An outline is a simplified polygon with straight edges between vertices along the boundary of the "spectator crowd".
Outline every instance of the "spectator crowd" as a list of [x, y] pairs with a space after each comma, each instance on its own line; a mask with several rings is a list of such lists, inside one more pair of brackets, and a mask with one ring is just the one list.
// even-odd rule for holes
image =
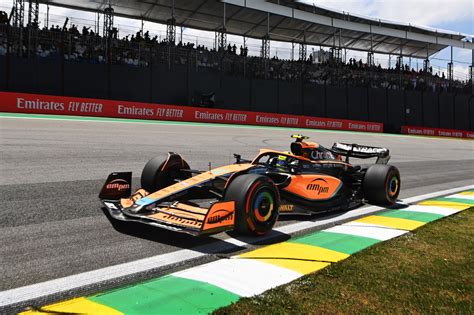
[[168, 67], [183, 65], [196, 68], [200, 71], [222, 71], [228, 75], [242, 76], [261, 79], [271, 79], [289, 81], [302, 80], [307, 83], [338, 85], [365, 86], [376, 88], [416, 90], [437, 92], [451, 90], [472, 92], [472, 82], [448, 81], [444, 73], [440, 76], [430, 68], [418, 71], [406, 65], [397, 64], [391, 68], [383, 68], [379, 65], [370, 65], [362, 61], [351, 58], [346, 62], [331, 59], [316, 64], [311, 55], [305, 60], [285, 60], [275, 57], [268, 59], [249, 55], [247, 47], [230, 44], [218, 50], [191, 43], [184, 43], [180, 41], [176, 44], [171, 44], [157, 36], [153, 36], [147, 31], [119, 38], [117, 28], [112, 29], [109, 38], [105, 38], [85, 26], [80, 29], [73, 24], [69, 27], [62, 27], [55, 25], [49, 28], [26, 27], [16, 28], [8, 26], [8, 18], [4, 12], [0, 14], [0, 55], [6, 55], [8, 46], [11, 54], [27, 58], [35, 57], [57, 59], [63, 56], [66, 61], [121, 64], [132, 66], [145, 67], [165, 63]]

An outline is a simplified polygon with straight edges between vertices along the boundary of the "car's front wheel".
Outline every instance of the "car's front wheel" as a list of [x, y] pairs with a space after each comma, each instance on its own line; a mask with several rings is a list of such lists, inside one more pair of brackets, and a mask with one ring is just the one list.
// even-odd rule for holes
[[169, 153], [167, 158], [165, 158], [158, 156], [148, 161], [143, 170], [141, 176], [141, 187], [151, 193], [173, 184], [176, 179], [186, 179], [192, 175], [188, 172], [184, 172], [181, 170], [190, 169], [188, 164], [179, 154]]
[[235, 217], [234, 230], [240, 234], [255, 235], [263, 235], [270, 231], [273, 227], [279, 215], [279, 210], [280, 198], [278, 189], [270, 178], [261, 175], [253, 174], [245, 174], [239, 176], [230, 183], [225, 193], [225, 200], [231, 201], [235, 201]]

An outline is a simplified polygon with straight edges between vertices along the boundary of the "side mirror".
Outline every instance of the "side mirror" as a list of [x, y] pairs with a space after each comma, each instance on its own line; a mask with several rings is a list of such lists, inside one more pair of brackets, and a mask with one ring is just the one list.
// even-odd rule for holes
[[233, 156], [236, 160], [236, 164], [246, 163], [250, 163], [252, 162], [251, 160], [243, 159], [242, 159], [240, 154], [238, 154], [234, 153]]
[[236, 163], [240, 163], [241, 159], [241, 155], [239, 154], [234, 153], [233, 156], [236, 160]]

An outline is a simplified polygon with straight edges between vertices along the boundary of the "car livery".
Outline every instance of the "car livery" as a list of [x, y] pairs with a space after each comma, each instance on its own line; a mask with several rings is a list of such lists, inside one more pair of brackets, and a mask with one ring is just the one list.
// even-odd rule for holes
[[[291, 153], [267, 149], [262, 149], [253, 160], [243, 160], [240, 155], [234, 154], [236, 163], [204, 171], [191, 169], [186, 161], [177, 153], [169, 152], [165, 158], [155, 157], [146, 164], [141, 175], [141, 188], [132, 194], [132, 172], [116, 172], [109, 175], [99, 195], [100, 199], [113, 220], [138, 222], [178, 232], [183, 232], [195, 235], [206, 235], [235, 229], [240, 234], [261, 235], [270, 231], [280, 215], [293, 214], [311, 214], [330, 211], [349, 210], [360, 206], [365, 202], [381, 205], [390, 205], [396, 201], [400, 191], [400, 175], [397, 168], [387, 164], [390, 158], [389, 149], [336, 142], [329, 150], [317, 143], [307, 141], [308, 137], [300, 135], [292, 135], [295, 141], [290, 144]], [[377, 158], [376, 163], [365, 167], [349, 163], [350, 157], [361, 158]]]

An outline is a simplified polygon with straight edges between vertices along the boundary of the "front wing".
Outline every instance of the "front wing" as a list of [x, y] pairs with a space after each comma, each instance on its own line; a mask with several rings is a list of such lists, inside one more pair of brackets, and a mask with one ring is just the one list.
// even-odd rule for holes
[[111, 200], [102, 200], [111, 217], [116, 220], [142, 223], [177, 232], [187, 233], [195, 236], [218, 233], [224, 231], [233, 229], [235, 217], [235, 201], [214, 202], [209, 208], [203, 208], [181, 202], [176, 202], [157, 205], [150, 210], [143, 213], [134, 213], [128, 208], [123, 208], [119, 201]]

